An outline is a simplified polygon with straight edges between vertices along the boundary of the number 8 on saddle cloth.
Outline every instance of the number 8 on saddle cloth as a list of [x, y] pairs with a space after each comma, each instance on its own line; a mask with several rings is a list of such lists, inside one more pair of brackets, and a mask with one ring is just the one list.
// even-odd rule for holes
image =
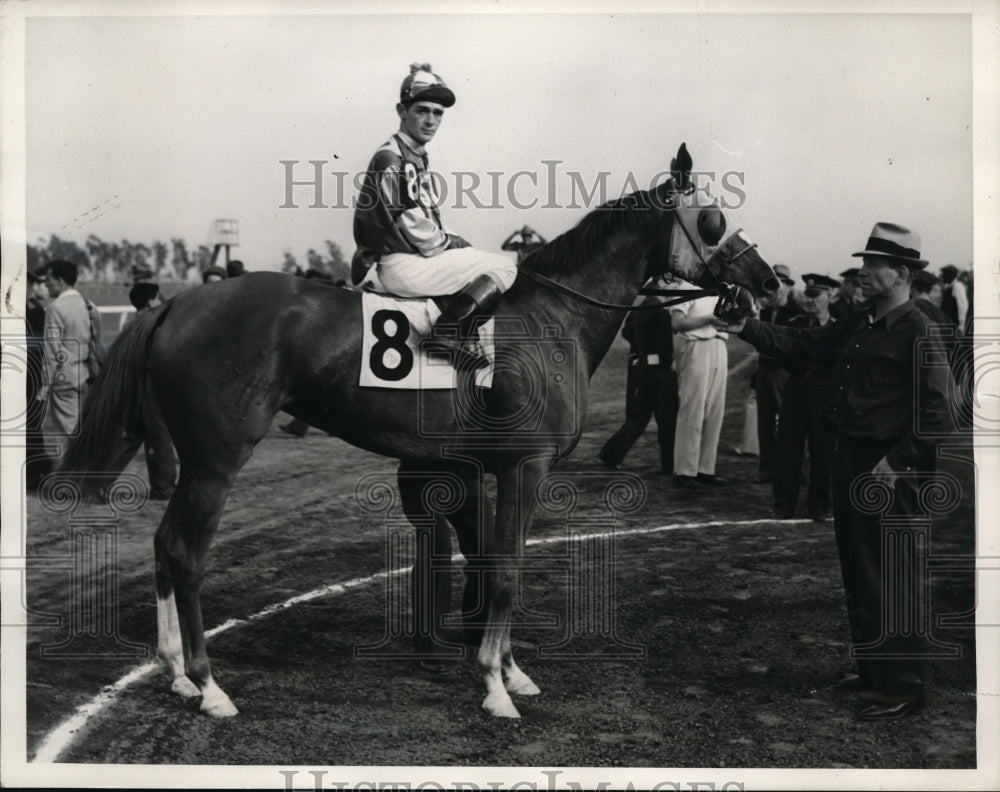
[[[427, 298], [403, 298], [366, 291], [363, 295], [363, 335], [359, 387], [409, 389], [451, 389], [456, 387], [456, 370], [446, 359], [438, 355], [430, 355], [420, 350], [420, 340], [429, 336], [434, 322], [441, 312], [434, 300]], [[480, 353], [491, 362], [475, 371], [475, 385], [482, 387], [491, 387], [493, 373], [494, 353], [493, 342], [494, 320], [491, 318], [478, 329]]]

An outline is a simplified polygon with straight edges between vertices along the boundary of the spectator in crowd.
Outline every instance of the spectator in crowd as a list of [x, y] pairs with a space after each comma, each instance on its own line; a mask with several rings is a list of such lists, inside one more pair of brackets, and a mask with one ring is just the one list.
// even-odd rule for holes
[[[758, 481], [762, 483], [773, 482], [775, 442], [778, 416], [781, 408], [783, 393], [789, 374], [783, 363], [768, 355], [759, 355], [755, 379], [758, 443]], [[787, 266], [777, 263], [773, 268], [780, 282], [779, 292], [773, 304], [761, 310], [760, 320], [782, 325], [788, 324], [791, 318], [801, 313], [801, 308], [788, 300], [794, 281]]]
[[966, 286], [962, 279], [958, 278], [959, 271], [954, 265], [948, 264], [941, 268], [940, 275], [943, 286], [941, 309], [956, 327], [959, 334], [964, 333], [970, 305]]
[[218, 266], [212, 266], [205, 269], [202, 274], [202, 279], [204, 284], [222, 281], [228, 278], [226, 271]]
[[829, 308], [831, 316], [835, 320], [854, 312], [860, 307], [862, 300], [859, 282], [860, 270], [856, 268], [850, 268], [840, 273], [841, 283], [839, 292], [835, 294], [831, 300]]
[[52, 464], [61, 457], [65, 439], [75, 433], [82, 401], [90, 374], [87, 366], [92, 333], [92, 316], [84, 299], [76, 289], [78, 271], [75, 262], [55, 259], [46, 266], [45, 282], [51, 302], [45, 307], [42, 384], [35, 399], [45, 403], [42, 427], [45, 454]]
[[930, 319], [932, 324], [943, 328], [948, 327], [955, 328], [955, 323], [940, 308], [942, 296], [942, 286], [938, 277], [924, 269], [915, 273], [911, 287], [911, 297], [914, 301], [914, 305]]
[[[967, 328], [969, 327], [974, 311], [974, 270], [970, 267], [969, 269], [960, 271], [957, 278], [965, 287], [967, 295], [968, 311], [965, 324]], [[967, 329], [966, 334], [970, 331]]]
[[36, 488], [40, 480], [49, 470], [50, 464], [44, 450], [42, 431], [42, 419], [45, 405], [37, 400], [43, 380], [43, 368], [44, 364], [43, 345], [47, 297], [44, 271], [39, 268], [31, 268], [27, 276], [28, 288], [25, 318], [26, 346], [26, 403], [25, 419], [26, 461], [25, 480], [27, 489], [32, 490]]
[[[625, 421], [615, 434], [601, 448], [598, 457], [607, 468], [614, 470], [620, 465], [637, 439], [642, 435], [652, 416], [656, 417], [661, 473], [669, 475], [673, 472], [674, 439], [678, 408], [678, 387], [676, 374], [673, 370], [673, 334], [669, 310], [665, 307], [658, 310], [630, 311], [625, 321], [622, 334], [631, 347], [628, 362], [625, 413]], [[651, 295], [642, 302], [643, 306], [655, 305], [661, 300]], [[670, 278], [664, 277], [658, 285], [664, 288], [670, 288]]]
[[[916, 490], [921, 478], [934, 475], [935, 440], [952, 429], [946, 403], [950, 376], [941, 339], [927, 333], [929, 321], [908, 297], [913, 274], [928, 264], [920, 258], [920, 236], [903, 226], [880, 222], [874, 226], [865, 249], [853, 255], [864, 258], [859, 277], [867, 308], [813, 329], [781, 327], [746, 318], [733, 323], [731, 329], [755, 346], [789, 361], [805, 360], [832, 369], [832, 385], [826, 413], [836, 432], [833, 512], [851, 632], [859, 672], [856, 683], [874, 701], [857, 714], [863, 720], [893, 720], [921, 710], [925, 699], [925, 634], [908, 622], [921, 616], [920, 587], [912, 585], [925, 573], [916, 567], [922, 555], [913, 553], [886, 559], [883, 514], [863, 507], [869, 502], [855, 496], [855, 489], [876, 486], [889, 489], [885, 515], [903, 521], [920, 514]], [[920, 341], [923, 365], [913, 366], [914, 350]]]
[[674, 361], [679, 383], [679, 406], [674, 446], [673, 481], [679, 487], [699, 490], [704, 484], [723, 485], [725, 480], [715, 475], [717, 450], [724, 412], [727, 374], [726, 322], [716, 317], [713, 312], [717, 301], [715, 297], [702, 297], [671, 308], [672, 327], [676, 333]]
[[228, 278], [233, 278], [245, 274], [245, 268], [243, 262], [240, 260], [231, 260], [226, 265], [226, 274]]
[[[789, 366], [789, 375], [784, 392], [776, 438], [773, 492], [775, 516], [781, 519], [794, 518], [801, 484], [804, 449], [808, 446], [809, 462], [807, 505], [809, 517], [815, 522], [824, 522], [830, 509], [833, 463], [834, 435], [823, 414], [830, 386], [830, 371], [819, 361], [804, 361]], [[831, 320], [829, 309], [830, 300], [840, 285], [835, 279], [819, 274], [810, 274], [803, 277], [805, 284], [805, 313], [791, 319], [787, 326], [808, 329], [825, 327]]]
[[530, 227], [526, 225], [519, 229], [514, 231], [502, 244], [502, 250], [507, 251], [516, 251], [517, 255], [517, 263], [519, 264], [532, 252], [545, 244], [547, 240]]

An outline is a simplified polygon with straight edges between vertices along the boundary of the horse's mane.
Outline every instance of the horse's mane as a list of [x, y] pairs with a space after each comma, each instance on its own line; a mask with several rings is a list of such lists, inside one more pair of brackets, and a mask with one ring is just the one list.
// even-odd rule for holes
[[606, 202], [583, 217], [575, 226], [529, 254], [520, 266], [552, 277], [570, 273], [578, 269], [581, 262], [590, 258], [600, 247], [604, 247], [617, 236], [632, 233], [650, 221], [652, 215], [648, 210], [658, 205], [648, 190], [640, 190], [617, 199]]

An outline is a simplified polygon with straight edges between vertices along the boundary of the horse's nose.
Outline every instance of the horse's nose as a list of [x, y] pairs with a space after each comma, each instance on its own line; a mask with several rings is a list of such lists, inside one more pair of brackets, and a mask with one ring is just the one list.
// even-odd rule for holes
[[765, 293], [773, 296], [777, 295], [780, 288], [780, 280], [776, 277], [769, 277], [764, 280], [762, 284], [762, 288]]

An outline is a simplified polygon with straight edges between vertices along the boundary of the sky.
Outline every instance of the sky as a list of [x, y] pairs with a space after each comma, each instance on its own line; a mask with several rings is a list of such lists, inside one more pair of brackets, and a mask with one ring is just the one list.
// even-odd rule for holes
[[[25, 31], [26, 236], [29, 243], [53, 233], [83, 243], [91, 233], [107, 241], [187, 240], [189, 247], [208, 243], [213, 219], [237, 218], [241, 245], [233, 252], [251, 269], [279, 269], [285, 250], [304, 263], [306, 251], [332, 238], [350, 257], [353, 186], [375, 150], [399, 126], [394, 104], [411, 61], [429, 61], [458, 97], [428, 149], [431, 169], [441, 174], [449, 192], [441, 211], [446, 225], [478, 246], [495, 250], [513, 229], [528, 223], [549, 239], [568, 229], [601, 200], [649, 185], [686, 141], [702, 186], [726, 201], [729, 229], [743, 227], [770, 263], [786, 263], [794, 274], [842, 272], [878, 220], [900, 223], [919, 232], [932, 270], [948, 262], [965, 268], [973, 261], [973, 97], [972, 26], [969, 14], [913, 13], [457, 13], [192, 16], [65, 16], [28, 19]], [[316, 208], [313, 186], [291, 187], [293, 208], [286, 203], [286, 179], [313, 180], [312, 160], [322, 161], [323, 208]], [[480, 187], [461, 198], [455, 191], [479, 178]], [[606, 189], [587, 198], [605, 171]]]

